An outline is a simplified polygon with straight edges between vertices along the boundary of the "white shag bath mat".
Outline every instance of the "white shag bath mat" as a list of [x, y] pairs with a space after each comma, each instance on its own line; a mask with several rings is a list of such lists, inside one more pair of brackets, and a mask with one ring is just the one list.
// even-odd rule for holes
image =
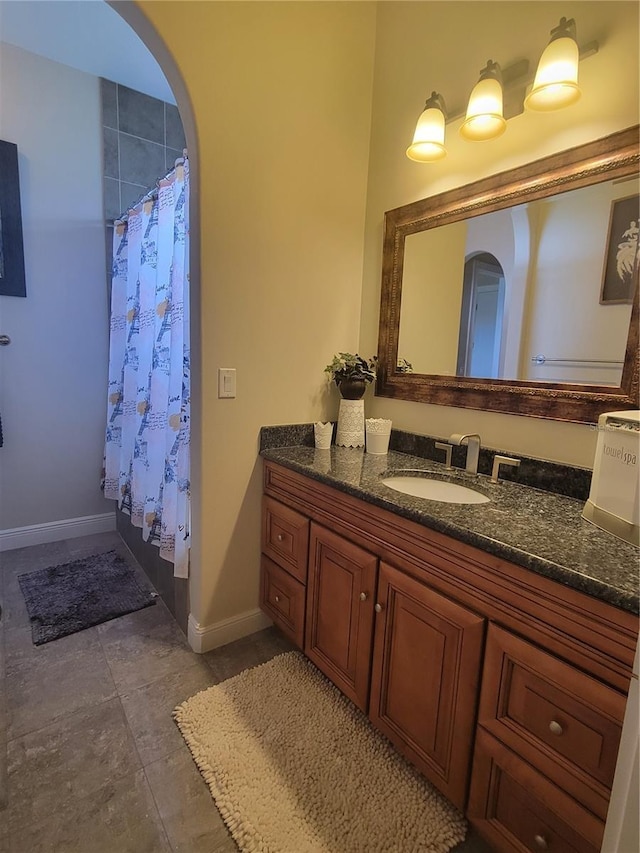
[[288, 652], [198, 694], [176, 708], [173, 715], [225, 822], [242, 853], [447, 853], [466, 836], [466, 823], [461, 815], [393, 749], [368, 721], [301, 653]]

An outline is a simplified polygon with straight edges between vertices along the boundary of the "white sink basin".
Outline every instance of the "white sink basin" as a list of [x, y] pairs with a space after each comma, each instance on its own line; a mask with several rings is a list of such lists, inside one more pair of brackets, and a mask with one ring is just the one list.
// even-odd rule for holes
[[459, 504], [480, 504], [490, 502], [489, 498], [483, 494], [468, 487], [446, 481], [424, 477], [398, 476], [391, 476], [382, 480], [383, 484], [394, 490], [413, 496], [436, 501]]

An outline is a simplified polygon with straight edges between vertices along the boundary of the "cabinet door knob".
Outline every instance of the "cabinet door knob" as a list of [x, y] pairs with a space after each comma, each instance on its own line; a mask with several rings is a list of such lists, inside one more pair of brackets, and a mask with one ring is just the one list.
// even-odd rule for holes
[[278, 603], [280, 602], [280, 597], [277, 595], [275, 595], [275, 602]]
[[383, 605], [379, 604], [381, 603], [376, 603], [374, 607], [375, 612], [377, 613], [381, 613], [383, 609]]
[[285, 538], [283, 533], [278, 533], [276, 537], [276, 538], [278, 542], [282, 542], [284, 539]]
[[563, 734], [563, 728], [557, 721], [553, 720], [549, 724], [549, 729], [553, 734], [558, 736]]
[[368, 596], [367, 592], [361, 592], [359, 596], [361, 602], [362, 601], [363, 602], [367, 600]]
[[548, 849], [548, 843], [543, 835], [538, 834], [534, 836], [534, 842], [537, 847], [542, 850]]

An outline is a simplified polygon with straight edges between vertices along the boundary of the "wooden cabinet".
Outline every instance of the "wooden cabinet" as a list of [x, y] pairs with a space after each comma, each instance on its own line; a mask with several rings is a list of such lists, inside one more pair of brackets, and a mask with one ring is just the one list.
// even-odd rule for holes
[[266, 497], [263, 500], [262, 523], [262, 547], [263, 553], [303, 584], [306, 584], [307, 576], [308, 550], [310, 524], [308, 518], [284, 505]]
[[262, 609], [267, 613], [277, 627], [299, 648], [303, 649], [309, 535], [310, 523], [307, 517], [281, 503], [265, 497], [262, 510], [262, 550], [260, 586], [260, 601]]
[[471, 757], [477, 695], [485, 620], [389, 565], [383, 563], [380, 569], [376, 623], [370, 713], [371, 722], [461, 810], [465, 806]]
[[304, 642], [305, 595], [305, 587], [284, 570], [263, 554], [261, 565], [261, 601], [263, 609], [286, 636], [297, 646], [302, 650]]
[[499, 853], [595, 853], [600, 849], [638, 633], [637, 616], [269, 461], [265, 465], [265, 507], [263, 517], [262, 608], [287, 632], [317, 666], [370, 717], [373, 724], [436, 786], [461, 810]]
[[377, 558], [363, 549], [322, 527], [312, 523], [311, 531], [305, 643], [305, 654], [365, 713], [368, 703]]
[[484, 671], [478, 723], [542, 773], [561, 783], [563, 788], [604, 821], [616, 763], [626, 698], [617, 691], [511, 633], [491, 624], [489, 629], [484, 660]]
[[[318, 524], [310, 523], [307, 589], [263, 553], [261, 606], [334, 684], [364, 712], [368, 712], [372, 723], [460, 809], [464, 808], [468, 788], [485, 620], [384, 562], [378, 572], [378, 558], [368, 551]], [[272, 520], [264, 530], [280, 532], [286, 509], [269, 500], [264, 512]], [[302, 608], [305, 612], [304, 646], [301, 639]], [[295, 518], [289, 523], [299, 530], [304, 526]], [[287, 557], [291, 551], [291, 541], [286, 539]], [[263, 550], [273, 552], [269, 540]]]
[[497, 851], [508, 851], [512, 853], [531, 853], [535, 851], [549, 851], [553, 853], [596, 853], [600, 850], [601, 826], [598, 819], [552, 782], [520, 759], [502, 744], [480, 729], [477, 736], [473, 778], [467, 815], [477, 829]]
[[[513, 851], [516, 839], [528, 849], [568, 851], [600, 850], [620, 739], [625, 697], [619, 692], [512, 633], [491, 624], [487, 638], [468, 818], [500, 851]], [[515, 822], [509, 816], [516, 812]]]

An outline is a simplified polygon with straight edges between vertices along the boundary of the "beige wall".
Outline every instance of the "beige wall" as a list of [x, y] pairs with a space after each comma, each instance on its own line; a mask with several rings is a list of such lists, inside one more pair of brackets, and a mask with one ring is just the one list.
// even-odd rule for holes
[[[379, 4], [367, 208], [360, 348], [368, 352], [376, 347], [381, 269], [383, 211], [478, 179], [633, 125], [638, 122], [638, 4], [627, 2], [391, 2]], [[545, 115], [528, 113], [511, 120], [503, 137], [484, 143], [468, 143], [459, 137], [460, 120], [447, 126], [447, 158], [434, 164], [419, 164], [409, 161], [404, 154], [426, 96], [435, 88], [443, 95], [451, 112], [464, 105], [479, 71], [490, 57], [504, 67], [527, 56], [535, 63], [548, 38], [548, 33], [562, 15], [576, 19], [580, 44], [597, 38], [601, 45], [600, 52], [580, 63], [581, 100], [569, 109]], [[591, 467], [597, 434], [589, 427], [467, 409], [457, 409], [375, 398], [370, 407], [371, 415], [391, 417], [395, 427], [438, 436], [464, 431], [480, 432], [485, 446]]]
[[401, 312], [398, 355], [411, 363], [414, 371], [455, 376], [456, 368], [464, 273], [465, 245], [467, 234], [467, 223], [459, 222], [444, 226], [436, 232], [429, 230], [409, 235], [405, 238], [405, 246], [402, 281], [402, 308]]
[[621, 362], [624, 358], [632, 306], [628, 304], [599, 304], [609, 221], [612, 201], [639, 192], [637, 181], [607, 182], [562, 195], [551, 201], [537, 203], [543, 211], [536, 255], [536, 267], [532, 280], [532, 295], [523, 365], [527, 370], [523, 378], [587, 383], [620, 385], [622, 366], [535, 365], [531, 363], [531, 355], [544, 352], [549, 357], [593, 359]]
[[[323, 370], [335, 351], [358, 348], [364, 226], [376, 7], [367, 3], [234, 3], [144, 2], [140, 4], [176, 61], [192, 103], [199, 145], [201, 256], [200, 296], [201, 376], [201, 445], [193, 448], [202, 488], [196, 522], [200, 546], [192, 584], [192, 613], [197, 622], [206, 626], [257, 607], [260, 526], [261, 462], [256, 452], [260, 425], [307, 422], [336, 416], [338, 401], [335, 389], [329, 393]], [[217, 400], [216, 375], [218, 366], [237, 368], [237, 399]]]

